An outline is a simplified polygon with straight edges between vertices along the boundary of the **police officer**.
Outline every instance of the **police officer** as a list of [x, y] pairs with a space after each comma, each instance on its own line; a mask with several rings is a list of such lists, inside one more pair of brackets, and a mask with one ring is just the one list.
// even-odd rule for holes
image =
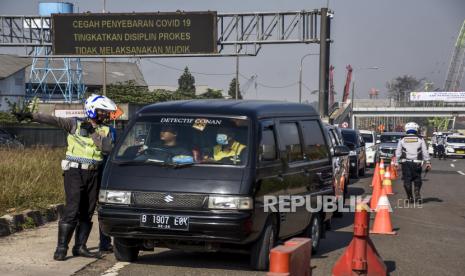
[[414, 184], [414, 190], [415, 200], [420, 203], [421, 199], [420, 191], [422, 184], [421, 174], [422, 170], [422, 163], [426, 162], [426, 170], [430, 170], [431, 166], [429, 154], [424, 139], [418, 135], [419, 125], [414, 122], [410, 122], [405, 125], [405, 131], [407, 135], [399, 141], [396, 151], [396, 160], [402, 164], [402, 173], [404, 182], [404, 186], [409, 202], [413, 202], [412, 187], [412, 181]]
[[19, 121], [30, 119], [37, 122], [53, 125], [62, 128], [68, 133], [67, 138], [68, 145], [65, 158], [62, 162], [62, 168], [64, 172], [64, 185], [66, 202], [63, 213], [58, 226], [58, 244], [53, 258], [58, 261], [63, 261], [66, 257], [69, 243], [75, 229], [75, 244], [72, 250], [73, 255], [94, 258], [100, 257], [100, 253], [92, 253], [85, 247], [92, 227], [91, 219], [95, 209], [98, 196], [99, 170], [105, 155], [111, 151], [113, 143], [112, 134], [109, 127], [103, 123], [109, 118], [110, 112], [116, 111], [116, 104], [107, 97], [93, 94], [85, 102], [85, 110], [87, 118], [83, 120], [75, 118], [61, 118], [40, 113], [20, 112], [15, 114]]

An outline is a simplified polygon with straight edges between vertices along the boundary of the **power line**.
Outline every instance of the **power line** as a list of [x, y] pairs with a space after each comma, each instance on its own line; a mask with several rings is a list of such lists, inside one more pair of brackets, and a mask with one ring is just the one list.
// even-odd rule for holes
[[[213, 76], [228, 76], [235, 75], [235, 73], [206, 73], [204, 72], [188, 71], [192, 74], [202, 75]], [[175, 67], [160, 63], [150, 60], [146, 60], [149, 62], [153, 64], [158, 65], [162, 67], [177, 71], [182, 72], [185, 70], [183, 69], [177, 68]]]

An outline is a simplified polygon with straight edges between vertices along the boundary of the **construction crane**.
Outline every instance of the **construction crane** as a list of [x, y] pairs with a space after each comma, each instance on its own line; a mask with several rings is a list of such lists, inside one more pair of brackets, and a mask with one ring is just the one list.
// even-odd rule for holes
[[334, 70], [335, 68], [332, 64], [329, 69], [329, 92], [330, 96], [329, 105], [331, 106], [333, 105], [335, 101], [334, 96], [335, 96], [334, 83]]
[[453, 52], [444, 87], [444, 91], [460, 91], [460, 83], [463, 78], [464, 74], [465, 64], [465, 20], [463, 23], [456, 42]]
[[349, 98], [350, 89], [350, 85], [351, 81], [353, 68], [352, 68], [350, 64], [346, 66], [347, 71], [346, 80], [344, 88], [344, 92], [342, 102], [345, 103], [346, 103]]

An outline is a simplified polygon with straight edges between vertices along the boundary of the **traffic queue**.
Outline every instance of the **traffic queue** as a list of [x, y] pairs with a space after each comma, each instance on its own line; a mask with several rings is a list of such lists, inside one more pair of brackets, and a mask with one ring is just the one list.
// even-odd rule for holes
[[[157, 247], [187, 250], [239, 252], [249, 254], [251, 267], [257, 270], [269, 269], [271, 250], [281, 241], [297, 236], [310, 237], [312, 251], [316, 253], [333, 216], [342, 216], [340, 210], [328, 212], [324, 209], [309, 213], [302, 202], [294, 202], [294, 197], [305, 198], [312, 204], [318, 201], [318, 197], [329, 196], [344, 200], [347, 196], [349, 178], [363, 177], [369, 165], [376, 165], [374, 178], [384, 177], [379, 166], [390, 158], [391, 170], [402, 165], [407, 200], [420, 202], [421, 174], [423, 163], [427, 170], [431, 169], [428, 151], [424, 139], [418, 136], [420, 126], [412, 122], [405, 125], [405, 133], [382, 133], [378, 142], [373, 132], [338, 127], [323, 123], [316, 111], [310, 105], [268, 101], [194, 100], [157, 103], [142, 108], [117, 140], [108, 124], [110, 116], [117, 108], [111, 99], [98, 95], [93, 95], [85, 101], [86, 119], [65, 119], [39, 113], [15, 112], [18, 121], [29, 120], [59, 126], [67, 132], [68, 149], [62, 165], [66, 198], [65, 212], [59, 223], [57, 247], [53, 257], [58, 261], [66, 260], [69, 243], [74, 232], [75, 242], [72, 255], [100, 259], [102, 252], [114, 249], [116, 260], [132, 262], [137, 260], [140, 250], [152, 250]], [[98, 219], [101, 241], [100, 252], [91, 252], [85, 244], [93, 226], [92, 217], [97, 204]], [[295, 208], [292, 212], [281, 212], [281, 202], [265, 200], [266, 198], [287, 196]], [[108, 235], [114, 239], [114, 248], [108, 243]]]

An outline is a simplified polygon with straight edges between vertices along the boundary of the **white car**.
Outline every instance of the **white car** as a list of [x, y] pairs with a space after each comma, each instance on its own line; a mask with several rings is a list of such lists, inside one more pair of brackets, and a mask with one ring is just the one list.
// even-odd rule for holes
[[446, 137], [446, 156], [460, 156], [464, 157], [465, 155], [465, 135], [460, 135], [454, 134]]
[[366, 152], [366, 160], [367, 166], [374, 166], [374, 165], [376, 161], [376, 142], [375, 144], [376, 139], [376, 135], [374, 131], [364, 130], [359, 130], [360, 134], [364, 140], [365, 144]]

